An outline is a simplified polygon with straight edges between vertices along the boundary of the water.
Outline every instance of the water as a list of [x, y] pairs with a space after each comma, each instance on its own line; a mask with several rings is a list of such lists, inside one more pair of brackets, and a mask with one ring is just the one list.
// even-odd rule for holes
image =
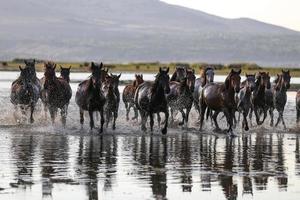
[[[206, 123], [205, 132], [199, 134], [196, 122], [197, 116], [195, 112], [191, 113], [190, 129], [186, 130], [176, 127], [171, 127], [167, 136], [162, 136], [156, 126], [153, 135], [141, 132], [138, 123], [133, 121], [126, 122], [123, 103], [121, 105], [116, 132], [109, 129], [99, 136], [96, 131], [92, 132], [88, 130], [88, 115], [86, 118], [84, 130], [80, 130], [78, 109], [74, 102], [74, 96], [71, 101], [67, 123], [67, 129], [62, 129], [61, 124], [58, 118], [54, 127], [45, 119], [40, 104], [35, 115], [36, 122], [32, 125], [26, 124], [18, 125], [14, 122], [12, 106], [9, 101], [10, 80], [5, 80], [0, 71], [0, 106], [0, 177], [0, 199], [97, 199], [230, 199], [299, 199], [300, 193], [300, 135], [295, 123], [295, 92], [288, 92], [288, 102], [284, 115], [289, 130], [283, 130], [282, 126], [273, 129], [268, 126], [269, 118], [262, 127], [253, 127], [249, 133], [241, 132], [239, 126], [236, 130], [239, 136], [235, 138], [230, 138], [220, 134], [211, 133], [210, 122]], [[73, 96], [78, 83], [72, 83]], [[221, 122], [222, 128], [226, 126]], [[81, 74], [81, 78], [87, 75]]]

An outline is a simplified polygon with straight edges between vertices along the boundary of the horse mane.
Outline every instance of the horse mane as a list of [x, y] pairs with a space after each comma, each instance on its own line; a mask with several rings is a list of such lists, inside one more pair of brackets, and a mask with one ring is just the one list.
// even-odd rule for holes
[[207, 82], [206, 73], [208, 70], [213, 70], [213, 68], [211, 67], [205, 67], [205, 69], [201, 71], [200, 76], [202, 80], [202, 85], [200, 86], [204, 87], [205, 86]]

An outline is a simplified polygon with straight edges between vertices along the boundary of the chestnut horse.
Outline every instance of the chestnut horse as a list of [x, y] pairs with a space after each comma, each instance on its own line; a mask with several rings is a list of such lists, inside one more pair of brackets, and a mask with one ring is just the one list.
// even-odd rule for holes
[[93, 112], [98, 111], [100, 112], [101, 120], [101, 126], [99, 132], [100, 133], [104, 132], [103, 131], [104, 117], [104, 107], [105, 101], [106, 101], [102, 90], [101, 75], [101, 70], [103, 66], [103, 64], [96, 64], [92, 61], [91, 66], [92, 75], [88, 78], [90, 79], [85, 80], [79, 84], [76, 94], [75, 100], [77, 105], [79, 106], [80, 112], [80, 120], [81, 126], [83, 126], [84, 120], [84, 110], [87, 110], [89, 112], [90, 120], [90, 129], [92, 130], [94, 127], [94, 123]]
[[169, 81], [170, 79], [168, 73], [170, 68], [165, 69], [159, 68], [159, 72], [156, 76], [154, 83], [152, 82], [145, 82], [139, 85], [135, 93], [134, 101], [136, 106], [140, 112], [141, 117], [142, 121], [142, 125], [141, 127], [143, 131], [146, 131], [146, 124], [148, 116], [150, 117], [150, 127], [153, 132], [154, 119], [153, 121], [153, 114], [155, 113], [159, 114], [160, 112], [164, 112], [165, 116], [165, 121], [164, 128], [161, 130], [163, 135], [167, 133], [168, 121], [169, 116], [168, 105], [166, 97], [166, 94], [170, 92]]
[[138, 86], [144, 82], [142, 73], [141, 75], [135, 74], [135, 79], [132, 84], [128, 85], [126, 85], [123, 91], [122, 98], [125, 105], [126, 113], [126, 118], [127, 122], [129, 120], [129, 116], [130, 108], [133, 108], [135, 115], [132, 119], [133, 120], [138, 118], [138, 111], [136, 107], [135, 108], [134, 99], [134, 95], [136, 90]]
[[21, 72], [19, 78], [12, 83], [11, 88], [10, 100], [13, 105], [14, 103], [15, 110], [15, 114], [14, 114], [16, 121], [16, 113], [18, 109], [19, 105], [20, 107], [23, 115], [26, 115], [26, 111], [29, 106], [30, 108], [30, 123], [34, 122], [33, 114], [35, 109], [35, 106], [39, 98], [40, 89], [40, 85], [39, 81], [36, 76], [35, 70], [35, 66], [29, 66], [27, 64], [25, 68], [22, 68], [20, 65], [19, 68]]
[[66, 122], [68, 106], [72, 95], [72, 91], [70, 86], [68, 82], [65, 80], [61, 78], [56, 77], [55, 69], [57, 65], [51, 62], [46, 62], [45, 65], [44, 79], [43, 88], [45, 95], [44, 101], [48, 103], [47, 104], [50, 114], [52, 123], [53, 125], [54, 123], [57, 112], [58, 109], [62, 110], [61, 111], [61, 120], [64, 127], [66, 126]]
[[118, 116], [119, 102], [120, 101], [119, 94], [118, 85], [119, 87], [119, 80], [121, 76], [121, 74], [119, 75], [115, 75], [111, 74], [110, 77], [108, 74], [107, 76], [104, 83], [103, 84], [103, 90], [106, 100], [104, 108], [104, 112], [106, 116], [106, 127], [107, 129], [108, 125], [112, 118], [113, 116], [113, 120], [112, 129], [115, 130], [116, 126], [116, 120]]
[[283, 116], [284, 109], [287, 101], [287, 91], [290, 87], [290, 80], [291, 78], [289, 70], [287, 71], [282, 70], [282, 74], [278, 75], [277, 83], [276, 84], [274, 88], [274, 106], [277, 111], [278, 111], [279, 115], [277, 121], [275, 125], [276, 126], [278, 125], [281, 120], [282, 122], [282, 123], [285, 129], [286, 129], [286, 127]]
[[181, 80], [180, 82], [172, 81], [170, 83], [170, 93], [167, 94], [168, 105], [169, 105], [171, 112], [171, 123], [174, 121], [173, 116], [173, 114], [175, 110], [179, 110], [181, 112], [182, 116], [182, 121], [178, 124], [180, 125], [184, 125], [185, 123], [185, 127], [187, 127], [189, 116], [190, 111], [193, 104], [193, 95], [195, 80], [196, 76], [195, 78], [194, 70], [187, 69], [186, 72], [186, 77], [182, 79]]
[[235, 98], [235, 93], [238, 93], [240, 89], [240, 81], [241, 77], [240, 76], [241, 70], [237, 71], [237, 72], [232, 69], [226, 79], [224, 84], [208, 83], [210, 84], [205, 85], [202, 91], [201, 96], [200, 109], [201, 113], [200, 118], [200, 130], [202, 130], [203, 123], [205, 112], [207, 107], [215, 111], [212, 117], [215, 123], [216, 129], [220, 131], [217, 121], [217, 117], [220, 112], [224, 112], [226, 118], [230, 128], [226, 131], [232, 136], [232, 129], [234, 113], [236, 109]]

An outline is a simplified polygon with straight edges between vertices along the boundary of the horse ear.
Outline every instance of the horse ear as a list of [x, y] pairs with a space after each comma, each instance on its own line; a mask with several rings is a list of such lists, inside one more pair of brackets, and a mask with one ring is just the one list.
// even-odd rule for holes
[[140, 75], [143, 80], [143, 74]]
[[24, 60], [25, 65], [29, 65], [28, 64], [27, 60]]
[[93, 70], [95, 67], [95, 63], [93, 62], [91, 62], [91, 69]]
[[33, 64], [37, 63], [36, 62], [35, 58], [34, 60], [33, 58]]
[[60, 68], [62, 71], [63, 68], [60, 64]]
[[169, 66], [166, 71], [166, 73], [169, 73]]
[[20, 65], [19, 67], [20, 71], [23, 71], [22, 67]]
[[239, 69], [240, 70], [236, 72], [239, 74], [241, 74], [241, 71], [243, 70]]
[[162, 72], [162, 68], [160, 66], [159, 70], [160, 74]]
[[118, 80], [120, 78], [122, 73], [121, 72], [118, 76]]
[[55, 71], [56, 65], [55, 63], [53, 68]]
[[225, 88], [228, 89], [229, 87], [229, 83], [230, 85], [229, 80], [229, 79], [228, 76], [225, 80]]
[[230, 73], [233, 73], [234, 71], [232, 68]]
[[102, 69], [103, 65], [102, 61], [100, 64], [100, 69]]
[[69, 66], [69, 71], [72, 67], [73, 66]]

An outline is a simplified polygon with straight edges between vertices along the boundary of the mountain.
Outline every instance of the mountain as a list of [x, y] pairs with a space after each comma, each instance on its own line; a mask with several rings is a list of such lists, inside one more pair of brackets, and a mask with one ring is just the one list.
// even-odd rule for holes
[[296, 31], [246, 18], [234, 19], [227, 19], [205, 13], [200, 11], [172, 5], [156, 0], [89, 0], [85, 1], [79, 0], [10, 0], [8, 1], [0, 1], [0, 59], [10, 59], [18, 57], [34, 57], [43, 59], [83, 61], [96, 60], [102, 60], [108, 62], [157, 61], [179, 61], [224, 63], [233, 62], [255, 62], [259, 64], [278, 66], [283, 65], [298, 66], [300, 62], [300, 33]]

